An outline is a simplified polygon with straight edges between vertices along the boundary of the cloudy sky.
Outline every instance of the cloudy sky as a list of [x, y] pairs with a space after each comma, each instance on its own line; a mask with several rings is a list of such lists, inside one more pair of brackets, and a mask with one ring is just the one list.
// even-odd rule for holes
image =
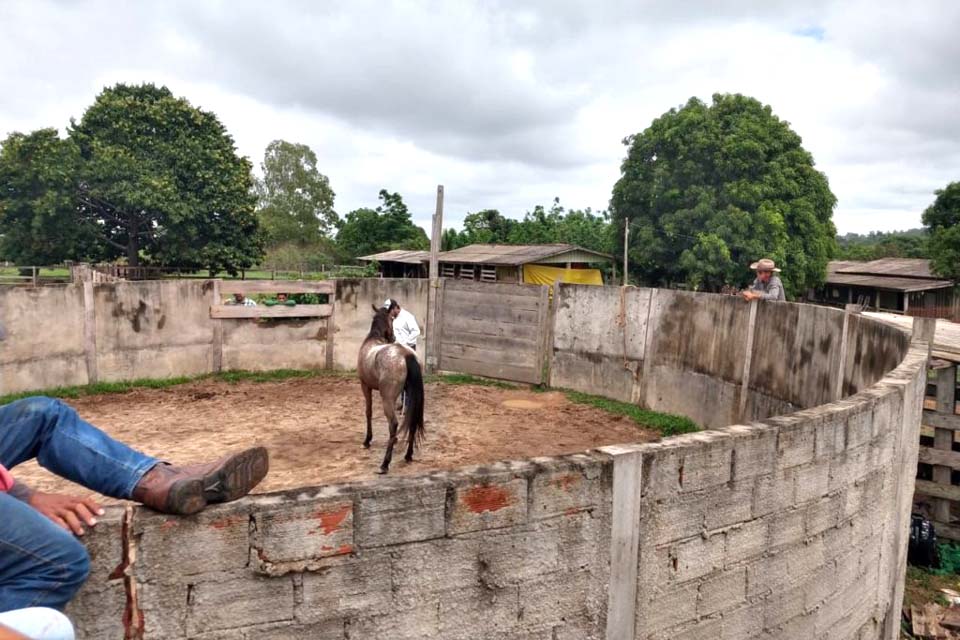
[[466, 212], [495, 207], [513, 218], [558, 196], [566, 207], [605, 209], [624, 154], [623, 137], [643, 130], [658, 115], [696, 95], [707, 101], [713, 92], [742, 92], [771, 105], [802, 137], [839, 200], [834, 219], [840, 232], [903, 229], [917, 226], [934, 190], [960, 177], [960, 2], [953, 0], [900, 2], [841, 0], [588, 1], [556, 0], [282, 2], [201, 1], [107, 2], [0, 0], [0, 134], [49, 126], [64, 129], [107, 84], [151, 81], [218, 115], [235, 138], [239, 151], [259, 166], [265, 146], [275, 138], [310, 144], [337, 194], [337, 211], [375, 205], [380, 187], [401, 192], [420, 224], [428, 229], [437, 183], [446, 185], [445, 226], [458, 226]]

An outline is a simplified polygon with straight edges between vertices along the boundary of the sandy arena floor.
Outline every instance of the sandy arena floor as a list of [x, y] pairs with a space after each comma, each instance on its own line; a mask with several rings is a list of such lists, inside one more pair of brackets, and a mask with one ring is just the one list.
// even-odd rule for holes
[[[258, 493], [346, 480], [373, 478], [384, 453], [387, 429], [378, 397], [374, 396], [374, 442], [368, 451], [361, 447], [364, 432], [363, 401], [358, 381], [351, 378], [322, 377], [269, 383], [202, 381], [160, 390], [137, 390], [129, 393], [94, 396], [68, 401], [89, 421], [116, 438], [153, 455], [177, 462], [199, 462], [246, 446], [263, 445], [270, 450], [271, 470], [265, 481], [256, 489]], [[488, 387], [429, 383], [426, 388], [425, 441], [411, 465], [403, 462], [403, 450], [396, 449], [390, 475], [407, 475], [503, 460], [572, 453], [608, 444], [653, 441], [658, 434], [641, 429], [631, 420], [590, 407], [572, 403], [560, 392], [539, 393]], [[75, 485], [55, 477], [32, 462], [17, 467], [14, 475], [42, 490], [87, 493]]]

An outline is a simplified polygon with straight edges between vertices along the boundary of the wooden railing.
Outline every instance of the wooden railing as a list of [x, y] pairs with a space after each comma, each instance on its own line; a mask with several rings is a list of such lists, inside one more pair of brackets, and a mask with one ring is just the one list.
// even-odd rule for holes
[[[938, 537], [960, 542], [960, 524], [956, 521], [960, 512], [960, 487], [953, 482], [954, 470], [960, 470], [960, 452], [955, 436], [960, 430], [960, 416], [957, 412], [958, 386], [958, 362], [933, 357], [929, 368], [928, 383], [935, 388], [935, 395], [926, 397], [922, 420], [924, 426], [918, 458], [919, 465], [915, 501], [924, 507], [925, 514], [933, 521]], [[933, 436], [931, 445], [930, 432]]]

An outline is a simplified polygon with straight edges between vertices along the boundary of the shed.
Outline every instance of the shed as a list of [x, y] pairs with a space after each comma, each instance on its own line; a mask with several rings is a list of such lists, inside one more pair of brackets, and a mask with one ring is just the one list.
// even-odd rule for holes
[[417, 250], [392, 250], [357, 258], [362, 262], [375, 262], [379, 264], [381, 277], [394, 278], [424, 278], [428, 276], [429, 252]]
[[[563, 279], [560, 272], [549, 271], [549, 266], [569, 273], [575, 270], [588, 269], [595, 265], [614, 262], [613, 256], [569, 244], [508, 245], [496, 244], [474, 244], [439, 254], [441, 277], [494, 282], [525, 282], [533, 280], [532, 275], [553, 274], [554, 279]], [[537, 272], [534, 267], [548, 267]]]
[[955, 285], [953, 281], [936, 277], [930, 270], [930, 260], [905, 258], [885, 258], [868, 262], [852, 261], [833, 261], [828, 264], [826, 283], [818, 294], [819, 300], [827, 304], [844, 305], [848, 303], [861, 303], [867, 308], [901, 314], [949, 318], [957, 316], [957, 304], [960, 300], [955, 294]]

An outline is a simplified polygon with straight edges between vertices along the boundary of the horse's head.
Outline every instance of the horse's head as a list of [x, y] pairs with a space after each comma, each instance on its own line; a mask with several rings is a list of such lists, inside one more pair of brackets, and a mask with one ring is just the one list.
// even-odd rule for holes
[[376, 338], [384, 342], [389, 343], [395, 342], [392, 319], [387, 308], [371, 305], [373, 310], [373, 318], [370, 331], [367, 338]]

